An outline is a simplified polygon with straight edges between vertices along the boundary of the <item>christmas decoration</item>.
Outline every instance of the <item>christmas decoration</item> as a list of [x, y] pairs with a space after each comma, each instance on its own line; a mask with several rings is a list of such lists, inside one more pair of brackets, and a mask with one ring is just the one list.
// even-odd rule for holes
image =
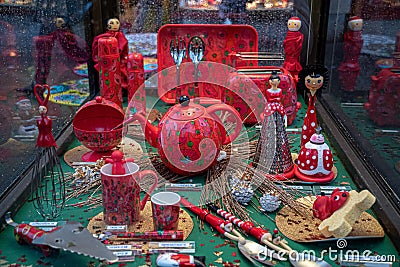
[[291, 72], [291, 73], [297, 82], [297, 77], [298, 73], [303, 69], [300, 63], [300, 53], [301, 53], [304, 36], [299, 30], [301, 26], [301, 20], [297, 17], [293, 17], [288, 20], [287, 27], [288, 25], [288, 31], [285, 39], [283, 43], [285, 54], [285, 60], [283, 64], [283, 68], [284, 68]]
[[322, 130], [319, 126], [316, 131], [312, 136], [309, 142], [306, 143], [301, 149], [298, 157], [296, 161], [296, 166], [295, 171], [296, 177], [302, 180], [312, 182], [328, 182], [332, 180], [335, 176], [332, 170], [333, 166], [333, 160], [332, 153], [329, 147], [325, 142], [322, 134]]
[[263, 114], [263, 120], [261, 132], [257, 145], [256, 152], [254, 159], [254, 165], [269, 174], [280, 180], [293, 177], [293, 165], [289, 142], [285, 127], [285, 121], [286, 115], [283, 107], [281, 103], [282, 95], [282, 90], [278, 86], [280, 82], [279, 76], [274, 71], [269, 80], [271, 88], [266, 91], [266, 94], [268, 102]]
[[344, 34], [344, 38], [343, 59], [338, 69], [341, 86], [342, 89], [347, 92], [353, 92], [355, 88], [356, 83], [360, 70], [360, 66], [358, 60], [361, 50], [363, 44], [362, 33], [363, 21], [360, 17], [356, 16], [351, 16], [348, 22], [348, 31]]
[[[34, 88], [34, 93], [40, 106], [39, 107], [40, 116], [37, 120], [37, 126], [39, 131], [36, 146], [40, 148], [40, 153], [37, 154], [33, 168], [32, 179], [38, 178], [37, 188], [34, 194], [33, 204], [39, 214], [47, 219], [52, 219], [59, 216], [65, 204], [65, 182], [63, 170], [55, 149], [56, 143], [52, 131], [52, 120], [47, 115], [48, 110], [47, 106], [50, 95], [50, 87], [47, 85], [36, 85]], [[47, 90], [47, 95], [45, 99], [42, 98], [44, 90]]]
[[113, 37], [117, 39], [118, 52], [119, 56], [119, 60], [121, 65], [120, 69], [121, 73], [121, 82], [122, 88], [127, 88], [127, 76], [126, 63], [128, 55], [129, 49], [128, 45], [128, 41], [122, 31], [120, 31], [120, 21], [116, 18], [110, 18], [107, 23], [107, 31], [104, 33], [96, 36], [93, 41], [92, 48], [92, 56], [94, 63], [95, 61], [95, 66], [96, 70], [100, 71], [100, 60], [98, 56], [100, 51], [99, 42], [100, 38], [106, 38]]
[[259, 200], [261, 207], [261, 211], [265, 212], [272, 212], [276, 211], [279, 207], [281, 203], [279, 196], [279, 194], [277, 194], [274, 192], [271, 192], [264, 194]]
[[250, 181], [246, 181], [242, 180], [238, 182], [233, 186], [231, 191], [233, 198], [241, 204], [244, 205], [248, 205], [248, 202], [250, 202], [254, 194], [254, 192], [252, 188], [252, 185]]
[[301, 148], [309, 141], [311, 136], [315, 133], [315, 130], [318, 124], [317, 120], [315, 104], [316, 100], [316, 94], [318, 90], [323, 89], [327, 85], [328, 79], [328, 70], [324, 66], [320, 65], [307, 65], [299, 74], [299, 82], [298, 84], [300, 88], [309, 90], [309, 94], [308, 107], [304, 120], [302, 128], [301, 141]]

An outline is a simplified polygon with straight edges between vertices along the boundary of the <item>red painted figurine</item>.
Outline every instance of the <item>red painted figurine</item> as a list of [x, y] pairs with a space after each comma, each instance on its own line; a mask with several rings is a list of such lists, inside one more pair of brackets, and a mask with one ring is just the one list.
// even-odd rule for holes
[[112, 164], [112, 175], [122, 175], [126, 174], [125, 163], [128, 162], [134, 162], [134, 159], [130, 158], [125, 158], [124, 160], [124, 154], [119, 150], [115, 150], [111, 155], [111, 159], [106, 159], [106, 163], [108, 163]]
[[[43, 85], [36, 84], [34, 88], [34, 93], [39, 104], [39, 108], [40, 118], [36, 120], [39, 132], [36, 145], [40, 148], [38, 153], [35, 159], [32, 174], [33, 179], [38, 179], [38, 187], [33, 196], [33, 204], [39, 214], [48, 219], [52, 219], [60, 215], [65, 203], [65, 182], [63, 170], [55, 149], [56, 143], [52, 131], [52, 121], [47, 115], [47, 105], [50, 95], [50, 88], [47, 84]], [[43, 158], [47, 158], [47, 163], [43, 164]], [[48, 94], [43, 98], [44, 91]]]
[[116, 18], [110, 18], [107, 23], [107, 30], [106, 32], [95, 37], [93, 41], [92, 48], [92, 57], [95, 63], [96, 70], [100, 71], [98, 52], [99, 54], [99, 39], [102, 38], [114, 37], [118, 42], [118, 51], [120, 58], [121, 83], [122, 88], [127, 88], [127, 70], [126, 68], [129, 49], [127, 40], [124, 34], [120, 29], [120, 21]]
[[288, 31], [285, 39], [283, 43], [283, 46], [285, 54], [285, 60], [283, 64], [283, 68], [284, 68], [291, 72], [291, 73], [297, 82], [297, 77], [298, 73], [303, 69], [300, 63], [300, 57], [304, 36], [299, 30], [301, 26], [301, 20], [297, 17], [293, 17], [288, 20], [287, 27], [288, 25]]
[[321, 132], [322, 131], [320, 127], [318, 127], [315, 134], [313, 134], [309, 142], [304, 145], [301, 149], [298, 157], [296, 161], [295, 173], [296, 177], [304, 181], [311, 182], [317, 182], [322, 183], [331, 181], [335, 176], [332, 170], [333, 166], [333, 158], [332, 153], [328, 145], [324, 142], [324, 137]]
[[347, 200], [349, 196], [349, 192], [345, 191], [341, 191], [337, 188], [332, 192], [331, 196], [327, 196], [323, 195], [317, 197], [313, 204], [313, 215], [321, 220], [324, 220], [329, 217], [337, 210], [343, 206]]
[[[39, 132], [36, 145], [38, 147], [57, 147], [54, 137], [52, 133], [52, 120], [47, 115], [47, 104], [49, 99], [50, 93], [50, 89], [48, 85], [36, 85], [34, 88], [34, 92], [39, 103], [39, 110], [40, 118], [37, 119], [37, 125]], [[40, 92], [37, 92], [44, 87], [48, 91], [45, 99], [44, 100], [39, 96]]]
[[[262, 128], [257, 145], [254, 161], [258, 168], [280, 180], [293, 177], [294, 171], [294, 167], [291, 154], [289, 142], [285, 127], [286, 116], [284, 108], [281, 103], [283, 95], [281, 90], [278, 86], [281, 80], [275, 71], [270, 75], [269, 83], [272, 87], [266, 90], [266, 95], [268, 102], [263, 114], [262, 113], [263, 119]], [[270, 144], [275, 141], [275, 146]], [[273, 158], [271, 162], [269, 161]]]
[[318, 124], [317, 120], [315, 104], [316, 103], [317, 95], [316, 96], [317, 91], [323, 88], [327, 85], [328, 79], [328, 71], [325, 67], [318, 65], [309, 65], [300, 72], [299, 77], [299, 87], [309, 90], [308, 107], [304, 120], [302, 128], [301, 141], [301, 148], [309, 141], [311, 137], [315, 132], [315, 130]]
[[349, 20], [348, 25], [349, 30], [344, 34], [344, 40], [343, 59], [338, 69], [339, 73], [339, 79], [343, 90], [349, 92], [353, 92], [355, 88], [356, 83], [360, 70], [360, 68], [358, 60], [363, 43], [362, 34], [363, 21], [360, 17], [356, 16], [352, 16]]

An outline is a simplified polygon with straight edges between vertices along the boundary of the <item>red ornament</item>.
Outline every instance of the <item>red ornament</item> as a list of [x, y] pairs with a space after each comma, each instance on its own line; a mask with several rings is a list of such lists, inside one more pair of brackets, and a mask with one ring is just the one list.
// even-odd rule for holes
[[332, 192], [331, 196], [327, 196], [323, 195], [321, 196], [317, 196], [317, 199], [314, 201], [313, 206], [313, 215], [318, 218], [322, 220], [324, 220], [329, 217], [337, 210], [344, 205], [347, 200], [349, 196], [349, 192], [345, 191], [339, 191], [341, 190], [337, 188]]
[[[266, 95], [268, 102], [262, 115], [262, 128], [258, 142], [254, 159], [254, 163], [266, 173], [268, 178], [271, 176], [277, 179], [282, 180], [293, 177], [294, 173], [294, 167], [291, 154], [289, 142], [285, 127], [285, 118], [286, 116], [284, 108], [281, 103], [282, 95], [283, 97], [282, 91], [278, 86], [280, 83], [280, 79], [276, 72], [273, 72], [269, 80], [271, 88], [266, 90]], [[275, 142], [275, 145], [268, 145], [269, 142]], [[272, 162], [270, 165], [270, 156], [273, 155]]]
[[125, 36], [123, 32], [119, 31], [119, 29], [109, 29], [104, 33], [96, 36], [93, 41], [92, 48], [92, 58], [95, 63], [95, 67], [99, 72], [100, 68], [99, 63], [101, 62], [99, 56], [99, 50], [102, 50], [99, 46], [99, 42], [100, 38], [107, 38], [114, 37], [117, 41], [117, 45], [118, 49], [117, 51], [119, 55], [121, 66], [122, 88], [127, 88], [127, 82], [126, 63], [129, 51], [128, 41]]
[[327, 69], [323, 67], [319, 66], [307, 66], [300, 74], [301, 78], [300, 85], [306, 87], [309, 91], [309, 99], [308, 108], [304, 120], [302, 128], [301, 141], [301, 148], [309, 141], [311, 137], [315, 132], [317, 125], [317, 120], [315, 104], [316, 100], [316, 92], [322, 88], [327, 84], [327, 74], [326, 76]]

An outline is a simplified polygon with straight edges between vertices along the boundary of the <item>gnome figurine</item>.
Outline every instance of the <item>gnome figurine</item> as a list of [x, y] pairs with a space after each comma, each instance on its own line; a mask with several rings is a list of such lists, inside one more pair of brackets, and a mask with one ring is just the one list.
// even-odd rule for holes
[[360, 68], [358, 60], [361, 50], [363, 44], [362, 33], [363, 21], [360, 17], [356, 16], [351, 16], [348, 22], [348, 31], [344, 34], [344, 38], [343, 59], [338, 69], [339, 75], [339, 79], [341, 84], [341, 88], [346, 92], [353, 92], [355, 88], [358, 75], [359, 77]]
[[287, 25], [288, 27], [288, 31], [285, 39], [283, 43], [283, 46], [285, 54], [285, 60], [283, 64], [283, 68], [287, 69], [292, 74], [297, 82], [298, 73], [303, 69], [300, 63], [300, 57], [304, 36], [299, 30], [301, 26], [301, 20], [297, 17], [291, 17], [288, 21]]
[[331, 181], [334, 177], [334, 172], [332, 171], [333, 165], [333, 160], [332, 153], [328, 145], [325, 143], [321, 128], [318, 127], [308, 143], [301, 148], [299, 155], [296, 161], [295, 176], [300, 179], [307, 182], [318, 182], [322, 183]]

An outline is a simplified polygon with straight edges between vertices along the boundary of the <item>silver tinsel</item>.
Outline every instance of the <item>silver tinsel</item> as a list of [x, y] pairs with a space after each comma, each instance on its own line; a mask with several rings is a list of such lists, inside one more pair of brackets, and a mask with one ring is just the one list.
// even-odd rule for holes
[[270, 212], [272, 212], [278, 209], [281, 203], [281, 202], [279, 199], [279, 195], [276, 195], [272, 193], [266, 193], [261, 197], [259, 201], [261, 206], [261, 209], [264, 213], [265, 211]]
[[85, 187], [96, 182], [100, 180], [100, 168], [104, 165], [104, 161], [102, 160], [98, 160], [95, 165], [81, 166], [77, 167], [74, 172], [72, 176], [73, 176], [72, 186], [77, 188], [84, 187]]
[[246, 181], [235, 178], [234, 178], [232, 179], [231, 180], [231, 188], [232, 197], [241, 204], [243, 205], [247, 205], [251, 200], [254, 194], [254, 192], [252, 188], [252, 184], [250, 181]]

